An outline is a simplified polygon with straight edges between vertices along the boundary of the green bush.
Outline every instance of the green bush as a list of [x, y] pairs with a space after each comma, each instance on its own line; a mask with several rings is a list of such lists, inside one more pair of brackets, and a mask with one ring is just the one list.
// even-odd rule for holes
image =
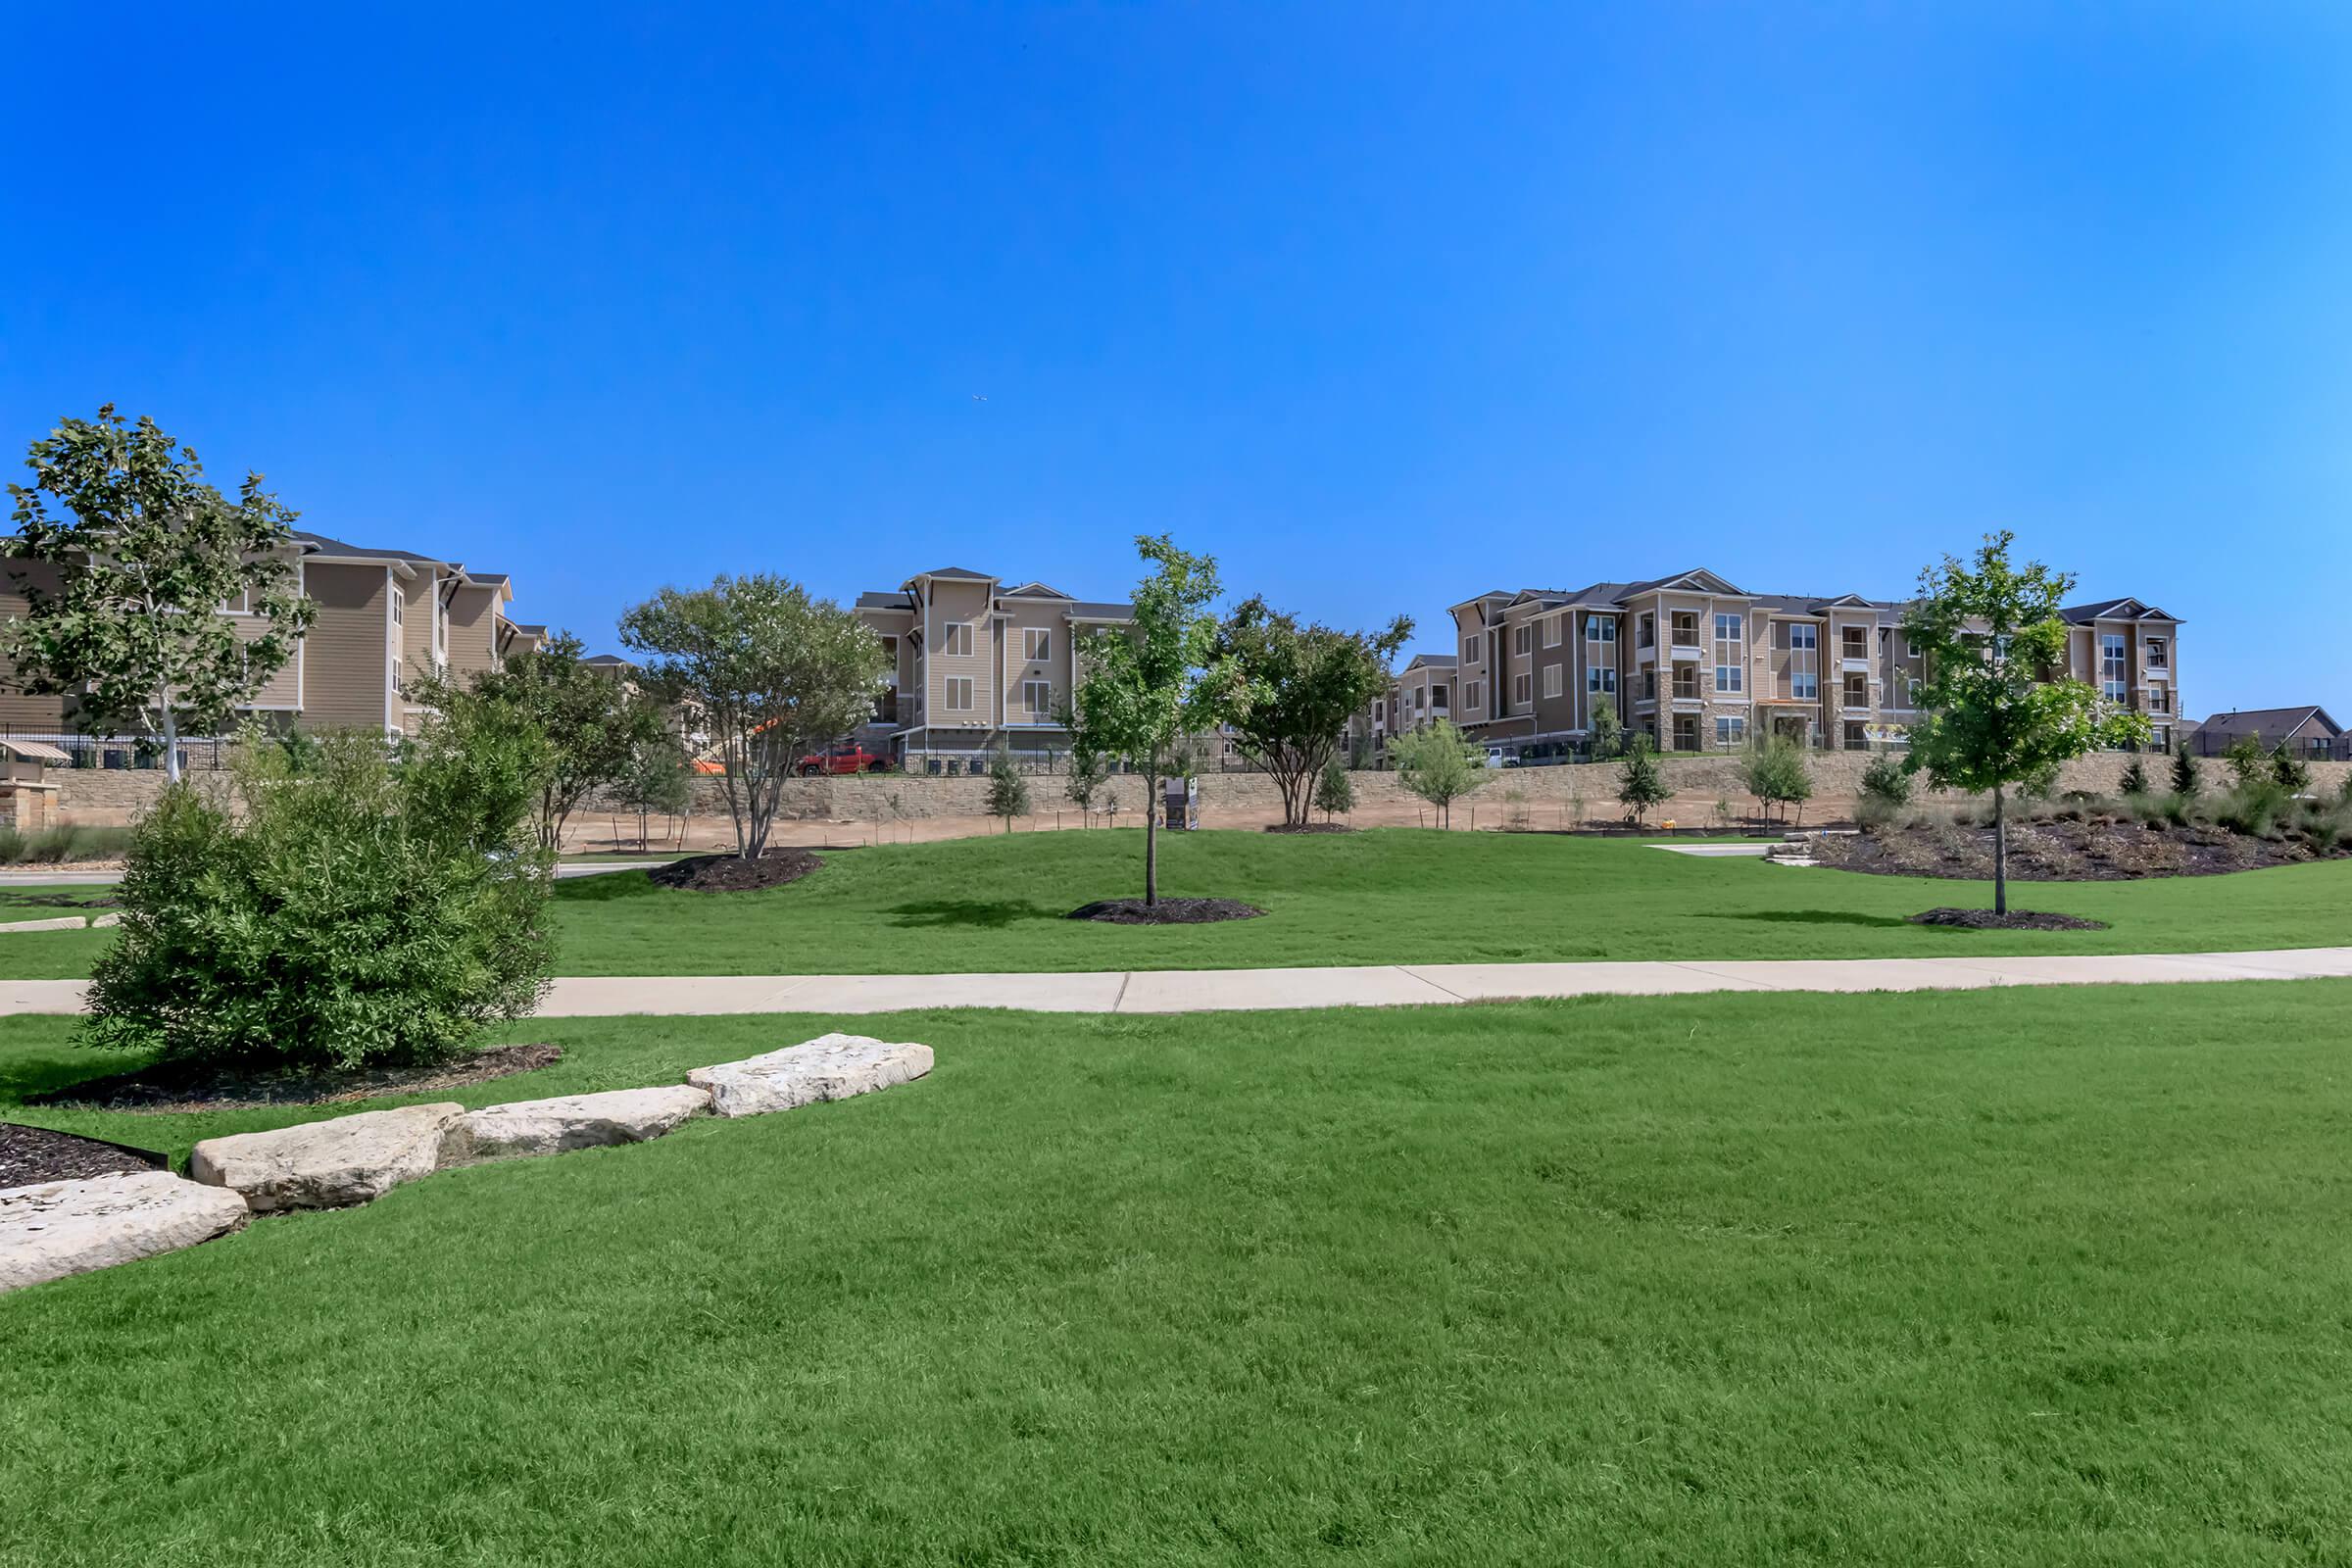
[[544, 914], [554, 858], [540, 847], [530, 819], [547, 755], [542, 737], [514, 721], [461, 700], [437, 718], [424, 738], [395, 749], [375, 734], [328, 735], [306, 757], [263, 745], [242, 746], [232, 774], [241, 811], [220, 793], [183, 783], [170, 788], [133, 833], [123, 884], [122, 935], [95, 968], [85, 1036], [94, 1044], [151, 1050], [165, 1058], [242, 1066], [346, 1067], [437, 1060], [455, 1053], [484, 1024], [528, 1013], [553, 967]]
[[2294, 804], [2290, 793], [2275, 780], [2256, 774], [2240, 783], [2226, 796], [2214, 818], [2223, 826], [2245, 835], [2267, 838], [2274, 837]]
[[26, 835], [13, 828], [0, 827], [0, 864], [49, 864], [116, 858], [126, 853], [132, 830], [125, 828], [63, 824]]
[[1861, 801], [1897, 808], [1909, 803], [1911, 797], [1912, 777], [1895, 758], [1883, 753], [1873, 759], [1863, 771], [1860, 781]]

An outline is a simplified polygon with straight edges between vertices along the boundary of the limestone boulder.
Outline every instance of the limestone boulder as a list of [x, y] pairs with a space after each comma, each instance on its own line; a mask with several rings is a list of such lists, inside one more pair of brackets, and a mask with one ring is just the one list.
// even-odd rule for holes
[[926, 1075], [933, 1066], [933, 1050], [919, 1043], [892, 1043], [837, 1032], [789, 1048], [738, 1061], [694, 1069], [687, 1074], [688, 1084], [710, 1092], [713, 1111], [720, 1116], [739, 1117], [788, 1109], [816, 1102], [839, 1100], [902, 1084]]
[[86, 1272], [190, 1247], [243, 1227], [250, 1213], [238, 1194], [189, 1181], [166, 1171], [143, 1171], [32, 1185], [0, 1191], [0, 1292]]
[[499, 1104], [467, 1112], [449, 1130], [441, 1159], [446, 1166], [501, 1158], [553, 1154], [586, 1148], [643, 1142], [666, 1134], [687, 1119], [710, 1111], [711, 1097], [709, 1090], [688, 1084], [579, 1095]]
[[196, 1144], [190, 1155], [189, 1174], [198, 1182], [235, 1190], [255, 1212], [340, 1207], [368, 1202], [400, 1184], [438, 1169], [442, 1145], [451, 1127], [466, 1113], [455, 1102], [439, 1102], [363, 1113], [270, 1131], [220, 1137]]

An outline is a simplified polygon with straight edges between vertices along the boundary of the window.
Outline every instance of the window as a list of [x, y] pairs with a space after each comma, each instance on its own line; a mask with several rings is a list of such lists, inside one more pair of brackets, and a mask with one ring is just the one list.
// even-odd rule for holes
[[1737, 613], [1717, 613], [1714, 617], [1715, 689], [1719, 694], [1743, 692], [1743, 674], [1745, 662], [1743, 617]]
[[1848, 672], [1843, 676], [1842, 689], [1842, 703], [1847, 708], [1865, 708], [1869, 705], [1867, 676], [1861, 672]]
[[972, 652], [972, 629], [969, 623], [956, 623], [946, 627], [941, 653], [954, 657], [968, 657]]
[[2120, 633], [2100, 633], [2099, 638], [2102, 693], [2107, 701], [2119, 704], [2127, 700], [2129, 687], [2126, 654], [2126, 637]]
[[391, 619], [396, 626], [405, 623], [404, 596], [395, 584], [391, 590]]
[[1615, 644], [1617, 627], [1614, 617], [1594, 614], [1586, 618], [1586, 635], [1588, 642], [1611, 645]]
[[1023, 629], [1023, 658], [1025, 662], [1037, 662], [1050, 658], [1051, 633], [1049, 628], [1029, 627]]
[[2151, 670], [2168, 668], [2169, 652], [2167, 639], [2159, 637], [2149, 637], [2144, 640], [2145, 664]]
[[1034, 716], [1043, 718], [1051, 714], [1053, 707], [1053, 689], [1049, 680], [1024, 680], [1022, 684], [1023, 707]]
[[1554, 662], [1544, 665], [1544, 681], [1543, 694], [1546, 699], [1562, 697], [1564, 689], [1564, 669], [1562, 663]]
[[1812, 669], [1792, 669], [1790, 673], [1790, 697], [1799, 701], [1817, 701], [1819, 696], [1818, 672]]
[[1788, 626], [1788, 644], [1791, 651], [1811, 652], [1817, 650], [1818, 627], [1810, 623], [1792, 623]]
[[1560, 615], [1546, 616], [1543, 622], [1544, 632], [1544, 645], [1547, 648], [1559, 646], [1563, 638], [1562, 622], [1565, 617]]
[[1473, 681], [1465, 685], [1465, 706], [1474, 712], [1479, 709], [1482, 693], [1481, 683]]
[[973, 683], [970, 677], [948, 677], [945, 682], [945, 708], [951, 710], [969, 710], [973, 705]]
[[1901, 655], [1907, 659], [1913, 659], [1917, 657], [1917, 649], [1909, 632], [1901, 634]]
[[1519, 673], [1514, 677], [1513, 688], [1513, 705], [1525, 705], [1532, 700], [1532, 676], [1527, 673]]
[[1869, 656], [1867, 627], [1849, 625], [1841, 628], [1841, 657], [1850, 660], [1866, 660]]
[[1481, 639], [1475, 636], [1463, 638], [1461, 658], [1464, 663], [1475, 663], [1481, 661]]
[[1718, 716], [1715, 720], [1716, 744], [1721, 748], [1729, 750], [1742, 745], [1744, 740], [1744, 718], [1740, 716]]
[[1642, 701], [1654, 702], [1657, 695], [1657, 672], [1654, 665], [1642, 669], [1640, 693]]
[[1843, 724], [1843, 741], [1844, 749], [1850, 751], [1865, 751], [1869, 747], [1865, 725], [1859, 722], [1849, 722]]
[[220, 612], [226, 614], [240, 614], [251, 613], [251, 589], [241, 592], [233, 598], [222, 600], [219, 608]]
[[1645, 612], [1640, 617], [1639, 646], [1642, 648], [1654, 647], [1655, 637], [1654, 613]]
[[1617, 690], [1617, 672], [1613, 667], [1601, 666], [1588, 667], [1588, 692], [1593, 694], [1614, 694]]
[[1918, 677], [1906, 677], [1904, 684], [1905, 703], [1907, 708], [1917, 710], [1922, 683]]
[[2149, 688], [2147, 707], [2150, 713], [2164, 713], [2170, 710], [2168, 689], [2162, 685], [2155, 685]]
[[1437, 710], [1446, 710], [1448, 706], [1448, 698], [1449, 688], [1444, 684], [1435, 684], [1428, 688], [1428, 707]]
[[1524, 622], [1515, 628], [1514, 639], [1514, 653], [1523, 656], [1532, 654], [1534, 645], [1534, 626], [1532, 622]]
[[1696, 612], [1679, 612], [1673, 613], [1672, 622], [1673, 646], [1696, 648], [1698, 642], [1698, 616]]

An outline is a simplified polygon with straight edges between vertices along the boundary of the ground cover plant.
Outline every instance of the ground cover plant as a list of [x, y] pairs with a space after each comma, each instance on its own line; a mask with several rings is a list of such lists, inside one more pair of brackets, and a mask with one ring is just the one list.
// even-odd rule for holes
[[[0, 1298], [1, 1560], [69, 1567], [185, 1559], [266, 1567], [564, 1561], [709, 1562], [2278, 1562], [2321, 1560], [2352, 1533], [2342, 1304], [2352, 1286], [2340, 1131], [2352, 1109], [2338, 1037], [2352, 983], [2302, 982], [1853, 998], [1744, 996], [1157, 1019], [960, 1012], [870, 1018], [555, 1020], [526, 1027], [565, 1046], [552, 1068], [434, 1095], [470, 1103], [648, 1083], [839, 1025], [937, 1047], [935, 1073], [906, 1090], [749, 1122], [695, 1122], [657, 1144], [444, 1173], [350, 1213], [272, 1218], [192, 1251]], [[0, 1112], [184, 1153], [192, 1138], [316, 1117], [302, 1106], [152, 1117], [4, 1103], [123, 1061], [74, 1048], [62, 1019], [0, 1023]]]
[[[1125, 827], [825, 852], [819, 866], [785, 888], [718, 896], [662, 888], [636, 870], [556, 883], [550, 907], [558, 974], [893, 973], [1247, 967], [1464, 961], [1900, 956], [2162, 952], [2352, 945], [2352, 863], [2335, 860], [2214, 877], [2035, 886], [2034, 907], [2106, 921], [2109, 931], [2068, 934], [1931, 931], [1905, 924], [1910, 914], [1978, 898], [1984, 889], [1948, 879], [1788, 870], [1747, 859], [1704, 859], [1666, 853], [1638, 840], [1381, 828], [1329, 836], [1214, 831], [1163, 835], [1164, 893], [1236, 899], [1267, 912], [1241, 923], [1144, 930], [1064, 918], [1079, 904], [1131, 893], [1141, 832]], [[55, 932], [0, 938], [0, 978], [79, 976], [110, 940], [108, 932]]]

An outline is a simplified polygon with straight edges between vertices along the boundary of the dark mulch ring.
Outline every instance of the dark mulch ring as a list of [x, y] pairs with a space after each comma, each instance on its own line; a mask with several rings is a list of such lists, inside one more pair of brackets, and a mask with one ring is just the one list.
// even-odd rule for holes
[[160, 1153], [50, 1130], [0, 1122], [0, 1190], [45, 1183], [170, 1168], [165, 1157]]
[[1261, 917], [1266, 911], [1239, 901], [1209, 898], [1162, 899], [1148, 906], [1141, 899], [1102, 900], [1070, 911], [1068, 918], [1131, 925], [1194, 924]]
[[89, 1104], [102, 1108], [151, 1112], [180, 1112], [279, 1104], [313, 1104], [351, 1102], [399, 1093], [433, 1092], [487, 1081], [547, 1066], [562, 1058], [563, 1049], [550, 1043], [499, 1046], [447, 1063], [328, 1071], [289, 1069], [236, 1071], [185, 1063], [158, 1063], [134, 1071], [87, 1081], [34, 1097], [34, 1102]]
[[1299, 824], [1273, 824], [1265, 827], [1264, 832], [1279, 834], [1327, 834], [1350, 833], [1356, 830], [1348, 824], [1328, 821]]
[[2105, 922], [2059, 913], [2012, 910], [2003, 915], [1983, 908], [1960, 908], [1947, 906], [1928, 910], [1908, 917], [1910, 922], [1933, 926], [1984, 930], [2031, 930], [2063, 931], [2110, 929]]
[[787, 885], [822, 865], [821, 858], [808, 849], [781, 847], [767, 849], [760, 859], [748, 861], [731, 855], [698, 857], [650, 870], [647, 874], [658, 885], [699, 892], [752, 891]]

